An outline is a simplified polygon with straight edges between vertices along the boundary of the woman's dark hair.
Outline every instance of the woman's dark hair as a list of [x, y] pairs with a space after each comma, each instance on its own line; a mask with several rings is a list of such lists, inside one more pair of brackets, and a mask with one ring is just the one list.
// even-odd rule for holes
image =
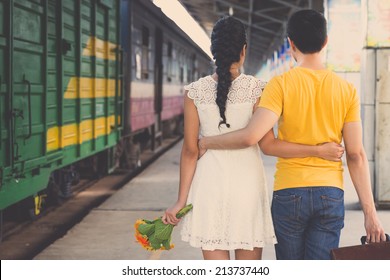
[[327, 37], [327, 25], [326, 20], [322, 14], [314, 10], [307, 9], [299, 11], [293, 14], [290, 18], [287, 25], [287, 35], [294, 43], [299, 50], [300, 51], [305, 54], [310, 54], [318, 52], [323, 48]]
[[215, 61], [216, 71], [218, 78], [217, 93], [216, 102], [219, 108], [220, 116], [222, 119], [219, 125], [224, 124], [228, 127], [231, 127], [226, 121], [225, 110], [226, 112], [226, 103], [229, 91], [232, 81], [230, 70], [232, 63], [240, 61], [240, 53], [246, 43], [246, 35], [245, 28], [242, 22], [232, 17], [226, 16], [217, 21], [213, 29], [211, 36], [211, 52]]

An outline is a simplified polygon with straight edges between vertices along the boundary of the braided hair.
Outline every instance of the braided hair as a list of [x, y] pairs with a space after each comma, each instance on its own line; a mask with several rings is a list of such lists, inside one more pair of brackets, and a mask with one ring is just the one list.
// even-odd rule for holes
[[218, 76], [217, 93], [216, 102], [219, 108], [220, 116], [222, 120], [218, 125], [225, 124], [229, 129], [230, 125], [227, 123], [225, 114], [226, 108], [226, 103], [229, 91], [232, 81], [232, 76], [230, 72], [230, 68], [232, 64], [240, 60], [241, 51], [246, 43], [246, 35], [245, 28], [242, 22], [230, 16], [225, 16], [217, 21], [213, 29], [211, 36], [211, 52], [215, 61], [216, 68], [216, 72]]

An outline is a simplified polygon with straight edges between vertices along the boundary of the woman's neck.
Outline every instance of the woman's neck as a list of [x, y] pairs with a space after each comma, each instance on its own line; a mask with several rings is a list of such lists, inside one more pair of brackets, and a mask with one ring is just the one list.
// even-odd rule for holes
[[234, 64], [230, 67], [230, 71], [232, 78], [233, 79], [237, 78], [241, 73], [240, 71], [240, 67], [238, 65], [234, 65]]
[[[241, 73], [240, 71], [230, 69], [231, 76], [232, 80], [236, 79]], [[217, 73], [213, 73], [212, 76], [212, 78], [216, 81], [218, 81], [218, 77]]]

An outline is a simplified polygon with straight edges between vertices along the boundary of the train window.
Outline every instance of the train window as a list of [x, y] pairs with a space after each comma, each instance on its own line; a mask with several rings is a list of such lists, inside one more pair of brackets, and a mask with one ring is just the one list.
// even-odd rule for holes
[[136, 67], [135, 68], [136, 72], [135, 75], [137, 79], [141, 79], [142, 78], [141, 71], [141, 55], [140, 53], [136, 53], [135, 56]]
[[197, 70], [195, 70], [193, 74], [194, 80], [196, 80], [200, 78], [200, 76]]
[[141, 68], [141, 79], [148, 79], [149, 75], [149, 71], [148, 67], [149, 63], [149, 30], [147, 27], [143, 26], [142, 29], [142, 49]]
[[191, 79], [194, 80], [198, 79], [199, 78], [197, 70], [198, 64], [197, 59], [195, 54], [193, 54], [191, 60], [192, 58], [192, 68], [193, 70]]
[[184, 81], [184, 69], [182, 65], [180, 68], [180, 82], [183, 83]]
[[191, 71], [189, 68], [187, 71], [187, 83], [188, 83], [192, 82], [191, 75]]
[[173, 49], [172, 42], [168, 42], [167, 47], [167, 55], [168, 59], [167, 64], [167, 81], [171, 82], [172, 81], [173, 71], [173, 64], [172, 60], [173, 54]]
[[197, 68], [198, 67], [198, 63], [195, 53], [192, 57], [193, 65], [194, 68]]
[[169, 58], [172, 58], [172, 43], [170, 42], [168, 42], [167, 54]]
[[179, 49], [178, 52], [178, 61], [177, 59], [178, 65], [177, 63], [178, 71], [178, 75], [180, 83], [183, 83], [184, 81], [184, 56], [183, 49]]
[[177, 49], [173, 48], [172, 53], [172, 78], [179, 78], [179, 64], [178, 60]]

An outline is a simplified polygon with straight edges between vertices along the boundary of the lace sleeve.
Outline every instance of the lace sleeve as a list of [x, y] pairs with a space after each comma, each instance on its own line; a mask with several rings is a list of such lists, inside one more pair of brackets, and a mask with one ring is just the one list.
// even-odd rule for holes
[[266, 84], [267, 83], [256, 78], [254, 81], [254, 84], [252, 90], [252, 97], [253, 103], [257, 102], [258, 99], [261, 95], [264, 88]]
[[184, 86], [184, 89], [188, 91], [188, 92], [187, 96], [195, 102], [198, 94], [197, 95], [198, 91], [198, 90], [196, 82], [194, 82], [188, 85]]

